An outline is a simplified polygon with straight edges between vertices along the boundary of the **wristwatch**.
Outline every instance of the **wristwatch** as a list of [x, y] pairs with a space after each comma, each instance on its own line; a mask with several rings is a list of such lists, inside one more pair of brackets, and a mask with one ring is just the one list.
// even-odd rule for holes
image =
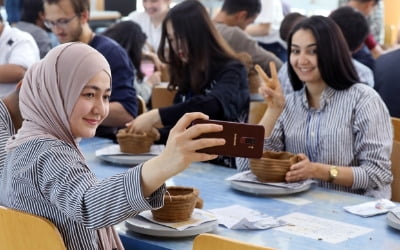
[[338, 170], [337, 166], [331, 166], [329, 170], [329, 178], [328, 182], [333, 182], [338, 175], [339, 174], [339, 170]]

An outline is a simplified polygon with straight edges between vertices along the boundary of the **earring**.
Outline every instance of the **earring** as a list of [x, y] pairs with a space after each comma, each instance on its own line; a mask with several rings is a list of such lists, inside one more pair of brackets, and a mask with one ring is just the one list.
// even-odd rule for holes
[[183, 50], [181, 49], [178, 50], [178, 55], [179, 57], [183, 57], [184, 55]]

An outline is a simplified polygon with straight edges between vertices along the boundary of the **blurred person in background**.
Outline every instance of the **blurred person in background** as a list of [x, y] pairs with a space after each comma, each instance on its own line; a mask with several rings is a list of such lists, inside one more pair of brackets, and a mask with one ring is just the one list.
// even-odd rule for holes
[[40, 59], [38, 46], [32, 36], [28, 33], [11, 26], [7, 22], [3, 20], [0, 14], [0, 83], [18, 83], [23, 77], [27, 69], [34, 63]]
[[261, 4], [260, 0], [225, 0], [220, 11], [216, 15], [213, 19], [216, 28], [225, 40], [237, 53], [242, 52], [249, 54], [254, 64], [259, 64], [262, 69], [270, 75], [269, 63], [273, 61], [278, 69], [282, 66], [282, 61], [271, 52], [264, 49], [251, 37], [245, 32], [246, 27], [252, 23], [258, 16], [261, 10]]
[[261, 0], [261, 11], [255, 20], [253, 24], [248, 25], [246, 28], [246, 32], [252, 36], [264, 49], [273, 53], [283, 62], [287, 62], [287, 57], [286, 44], [280, 39], [279, 34], [279, 28], [283, 19], [283, 15], [282, 4], [281, 0]]
[[153, 53], [149, 54], [143, 52], [143, 48], [145, 45], [147, 36], [136, 22], [130, 21], [121, 21], [109, 27], [103, 34], [103, 35], [111, 38], [120, 44], [127, 52], [135, 68], [135, 75], [134, 86], [137, 94], [143, 97], [143, 98], [147, 104], [149, 102], [152, 92], [153, 87], [161, 82], [161, 72], [156, 69], [158, 65], [153, 61], [157, 59], [152, 57]]
[[45, 18], [45, 24], [57, 37], [60, 43], [72, 42], [79, 41], [87, 44], [99, 51], [107, 60], [111, 68], [112, 78], [112, 91], [110, 101], [110, 113], [96, 131], [98, 136], [114, 139], [119, 128], [124, 127], [125, 123], [131, 121], [137, 114], [136, 92], [133, 86], [134, 76], [134, 69], [131, 61], [125, 50], [115, 41], [105, 36], [95, 34], [89, 26], [90, 6], [89, 0], [44, 0]]
[[24, 0], [4, 0], [4, 6], [6, 10], [8, 24], [12, 25], [19, 21], [21, 16], [23, 5]]
[[170, 8], [171, 0], [143, 0], [142, 3], [143, 3], [144, 11], [134, 11], [128, 15], [127, 19], [138, 23], [146, 35], [147, 37], [147, 44], [149, 46], [144, 48], [154, 52], [158, 51], [159, 46], [161, 37], [162, 23], [166, 15]]
[[43, 0], [24, 0], [23, 4], [22, 13], [20, 21], [15, 24], [15, 27], [31, 34], [35, 40], [39, 48], [40, 54], [40, 58], [43, 58], [52, 47], [51, 39], [48, 33], [44, 24], [45, 17], [44, 12]]
[[[363, 63], [369, 67], [374, 71], [374, 65], [375, 61], [373, 59], [377, 58], [384, 53], [384, 51], [380, 44], [377, 41], [381, 35], [377, 34], [374, 34], [378, 37], [375, 37], [372, 31], [377, 30], [384, 32], [383, 20], [383, 16], [373, 19], [371, 17], [374, 11], [379, 6], [380, 0], [348, 0], [347, 5], [356, 9], [363, 13], [365, 17], [369, 20], [370, 29], [370, 33], [367, 37], [365, 41], [365, 47], [356, 52], [353, 57]], [[369, 57], [369, 51], [373, 58]], [[379, 23], [376, 23], [377, 18], [379, 21]], [[377, 26], [379, 28], [373, 28]], [[377, 12], [382, 13], [383, 12]]]
[[[249, 92], [246, 67], [237, 59], [236, 54], [228, 45], [215, 28], [204, 5], [196, 0], [186, 0], [174, 6], [168, 13], [162, 25], [162, 33], [160, 46], [158, 53], [160, 60], [169, 66], [171, 79], [168, 88], [178, 90], [172, 106], [151, 110], [139, 116], [129, 124], [134, 132], [155, 132], [159, 135], [157, 143], [166, 143], [171, 127], [187, 112], [201, 112], [207, 114], [211, 119], [218, 120], [241, 122], [247, 121], [249, 105]], [[235, 167], [234, 158], [220, 156], [214, 163], [230, 167]], [[168, 46], [169, 50], [163, 50], [164, 46]]]

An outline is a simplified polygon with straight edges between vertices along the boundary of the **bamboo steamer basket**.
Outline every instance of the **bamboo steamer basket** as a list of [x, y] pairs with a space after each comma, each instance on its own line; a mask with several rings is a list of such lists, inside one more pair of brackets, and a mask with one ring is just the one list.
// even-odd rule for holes
[[153, 219], [157, 221], [164, 222], [179, 222], [189, 220], [192, 214], [195, 207], [200, 208], [202, 207], [202, 200], [198, 197], [199, 193], [198, 189], [190, 187], [172, 186], [171, 187], [167, 187], [167, 191], [164, 197], [164, 206], [156, 210], [152, 210]]
[[250, 159], [250, 169], [252, 173], [256, 176], [259, 181], [264, 182], [285, 182], [285, 176], [288, 171], [292, 165], [298, 162], [298, 157], [290, 152], [281, 152], [265, 151], [260, 159]]

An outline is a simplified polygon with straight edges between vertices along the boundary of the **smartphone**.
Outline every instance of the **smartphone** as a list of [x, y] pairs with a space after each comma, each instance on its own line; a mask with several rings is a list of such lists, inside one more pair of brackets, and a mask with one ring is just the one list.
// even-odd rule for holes
[[199, 138], [224, 138], [226, 141], [225, 145], [206, 148], [197, 151], [198, 152], [228, 156], [236, 157], [255, 158], [261, 158], [263, 153], [264, 137], [265, 131], [263, 125], [257, 125], [244, 123], [213, 120], [197, 119], [192, 122], [192, 126], [198, 124], [207, 123], [211, 123], [218, 124], [223, 126], [223, 131], [219, 132], [202, 134]]

